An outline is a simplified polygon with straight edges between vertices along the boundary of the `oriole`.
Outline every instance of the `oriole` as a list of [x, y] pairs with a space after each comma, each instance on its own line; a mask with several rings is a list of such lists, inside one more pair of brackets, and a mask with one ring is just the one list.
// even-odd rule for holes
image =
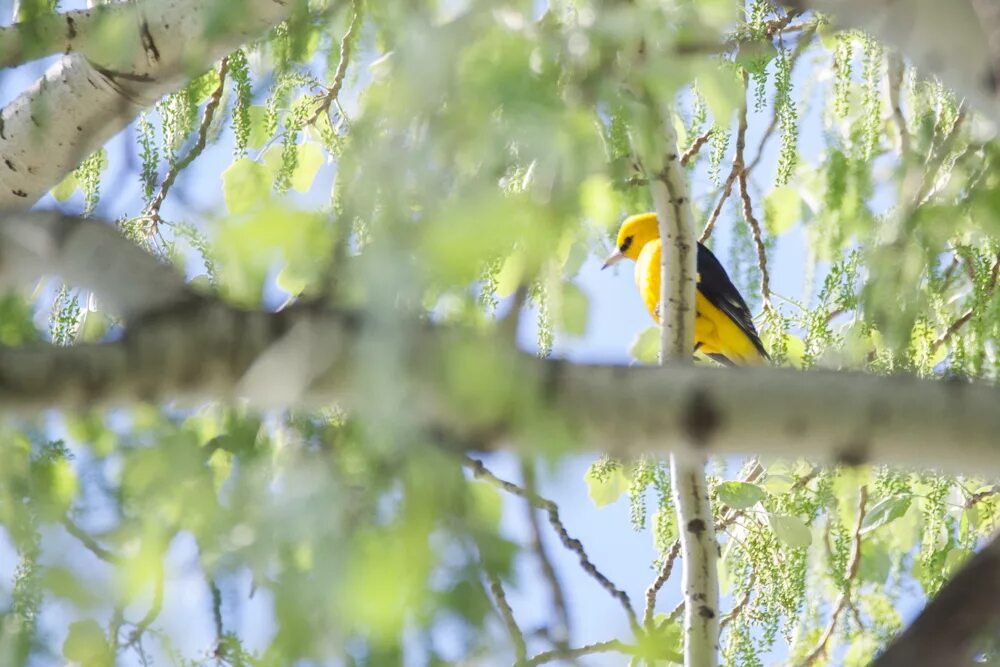
[[[763, 363], [770, 358], [757, 333], [748, 307], [716, 257], [700, 241], [697, 245], [697, 276], [695, 334], [694, 349], [725, 365], [746, 365]], [[606, 260], [603, 269], [626, 258], [636, 260], [635, 280], [640, 293], [652, 317], [659, 325], [660, 266], [661, 242], [655, 213], [644, 213], [627, 218], [622, 224], [617, 236], [616, 251]]]

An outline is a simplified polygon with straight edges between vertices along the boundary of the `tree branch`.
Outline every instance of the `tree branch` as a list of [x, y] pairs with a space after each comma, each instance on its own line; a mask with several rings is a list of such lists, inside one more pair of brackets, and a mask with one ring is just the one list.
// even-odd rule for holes
[[940, 665], [966, 666], [980, 663], [973, 660], [978, 651], [977, 640], [987, 639], [1000, 623], [1000, 537], [994, 537], [981, 551], [971, 558], [926, 607], [911, 625], [898, 636], [875, 663], [873, 667], [929, 667]]
[[195, 143], [182, 159], [176, 162], [167, 172], [156, 195], [148, 206], [145, 214], [154, 225], [160, 222], [160, 209], [168, 193], [179, 173], [189, 166], [205, 149], [207, 142], [208, 132], [224, 92], [228, 68], [228, 55], [220, 63], [218, 70], [219, 82], [216, 88], [212, 92], [203, 112], [202, 119], [199, 125], [197, 139]]
[[574, 649], [556, 649], [538, 654], [527, 661], [526, 667], [533, 667], [556, 660], [568, 660], [601, 653], [615, 652], [630, 655], [638, 654], [638, 648], [616, 640], [609, 641], [600, 642]]
[[[661, 242], [659, 311], [661, 324], [660, 349], [661, 365], [669, 361], [690, 366], [694, 341], [696, 266], [695, 230], [686, 178], [678, 159], [676, 138], [670, 106], [657, 104], [653, 96], [646, 94], [645, 127], [647, 137], [640, 152], [642, 164], [656, 166], [656, 178], [650, 178], [650, 189], [656, 211]], [[718, 553], [703, 457], [671, 451], [670, 466], [682, 561], [682, 584], [685, 602], [684, 643], [684, 664], [711, 667], [718, 663], [719, 591], [716, 565]], [[660, 118], [659, 122], [653, 122], [653, 110]], [[651, 138], [657, 133], [663, 135], [660, 141]]]
[[[668, 363], [669, 370], [536, 359], [489, 332], [402, 319], [407, 345], [401, 368], [421, 407], [418, 426], [484, 449], [505, 441], [517, 445], [541, 418], [563, 423], [579, 449], [603, 450], [621, 458], [676, 449], [704, 455], [747, 454], [799, 457], [856, 464], [872, 462], [990, 475], [999, 474], [1000, 389], [980, 383], [825, 371], [802, 372], [772, 367], [727, 369]], [[172, 287], [180, 277], [106, 225], [94, 220], [78, 220], [64, 243], [66, 226], [48, 214], [34, 213], [0, 220], [0, 286], [10, 277], [34, 280], [42, 271], [91, 288], [102, 299], [106, 291], [137, 313], [118, 341], [62, 347], [42, 344], [0, 349], [0, 412], [8, 415], [170, 401], [192, 406], [204, 401], [246, 400], [253, 408], [312, 408], [339, 403], [347, 410], [359, 404], [358, 382], [366, 357], [358, 349], [379, 323], [360, 311], [345, 311], [305, 302], [274, 313], [243, 310]], [[458, 344], [518, 382], [487, 392], [468, 384], [457, 395], [444, 372]], [[128, 295], [132, 285], [141, 293], [147, 280], [166, 293], [148, 308]], [[80, 258], [65, 245], [78, 234], [93, 240]], [[122, 285], [114, 276], [129, 276]]]
[[523, 665], [527, 659], [525, 641], [524, 636], [514, 618], [513, 613], [499, 578], [495, 573], [486, 570], [485, 574], [499, 614], [514, 645], [516, 665]]
[[477, 479], [483, 479], [512, 494], [525, 499], [533, 506], [546, 512], [550, 523], [565, 547], [577, 555], [581, 566], [593, 579], [623, 606], [634, 632], [639, 630], [638, 620], [627, 593], [616, 587], [590, 560], [580, 541], [570, 537], [560, 517], [558, 506], [552, 501], [537, 495], [511, 482], [499, 478], [486, 468], [481, 461], [470, 457], [465, 459], [465, 465], [470, 468]]
[[[98, 24], [107, 16], [114, 16], [120, 47], [110, 51], [104, 43], [96, 54], [70, 53], [54, 64], [38, 82], [3, 108], [0, 114], [0, 209], [26, 210], [90, 154], [132, 121], [139, 111], [186, 83], [191, 73], [205, 70], [233, 49], [288, 17], [295, 3], [284, 0], [245, 0], [239, 3], [211, 0], [138, 0], [133, 3], [117, 3], [101, 11], [87, 10], [78, 22], [71, 14], [37, 19], [44, 22], [59, 21], [65, 33], [101, 35]], [[6, 57], [9, 62], [20, 48], [15, 42]], [[21, 26], [9, 34], [27, 34], [28, 27]], [[60, 42], [41, 51], [67, 46]]]

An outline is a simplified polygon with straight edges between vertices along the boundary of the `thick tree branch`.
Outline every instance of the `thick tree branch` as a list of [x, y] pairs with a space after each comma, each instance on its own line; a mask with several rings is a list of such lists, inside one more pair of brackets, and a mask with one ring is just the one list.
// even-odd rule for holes
[[[60, 20], [66, 32], [94, 34], [95, 50], [68, 54], [50, 68], [38, 82], [7, 105], [0, 114], [0, 209], [26, 210], [55, 185], [84, 158], [129, 124], [139, 111], [183, 85], [192, 76], [205, 70], [225, 54], [288, 17], [294, 4], [286, 0], [249, 0], [220, 2], [216, 0], [140, 0], [111, 5], [108, 9], [85, 11], [91, 18], [79, 21], [66, 15], [39, 19], [44, 22]], [[115, 49], [110, 49], [96, 24], [111, 15], [116, 16]], [[29, 30], [12, 28], [15, 36]], [[65, 43], [50, 47], [64, 49]]]
[[989, 638], [1000, 623], [1000, 538], [994, 537], [989, 544], [967, 562], [964, 566], [944, 587], [909, 627], [901, 633], [874, 664], [875, 667], [930, 667], [940, 665], [960, 667], [983, 664], [973, 659], [980, 648], [976, 642]]
[[[409, 327], [403, 370], [424, 427], [484, 448], [517, 441], [542, 418], [563, 420], [577, 446], [623, 457], [678, 449], [703, 454], [757, 454], [853, 463], [874, 462], [988, 475], [999, 474], [1000, 389], [976, 383], [774, 368], [720, 369], [677, 363], [662, 369], [536, 359], [491, 335], [453, 327], [404, 321], [396, 325]], [[29, 280], [43, 271], [122, 299], [141, 315], [129, 321], [124, 337], [113, 342], [62, 347], [43, 345], [0, 349], [0, 413], [34, 414], [47, 409], [73, 409], [175, 400], [187, 405], [244, 399], [257, 408], [319, 407], [339, 403], [349, 409], [365, 399], [357, 393], [357, 380], [366, 360], [359, 348], [377, 322], [360, 312], [335, 310], [304, 302], [275, 313], [241, 310], [211, 299], [175, 292], [147, 310], [128, 298], [128, 287], [162, 270], [168, 294], [177, 275], [102, 223], [78, 220], [75, 233], [101, 239], [78, 261], [72, 252], [52, 252], [40, 268], [27, 261]], [[66, 250], [56, 240], [66, 227], [46, 224], [46, 214], [26, 214], [0, 222], [0, 280], [25, 272], [7, 272], [11, 261], [17, 266], [22, 240]], [[480, 375], [456, 391], [446, 380], [456, 346], [475, 351], [481, 360], [516, 381], [496, 388], [493, 376]], [[97, 277], [114, 273], [133, 251], [142, 261], [124, 285]]]

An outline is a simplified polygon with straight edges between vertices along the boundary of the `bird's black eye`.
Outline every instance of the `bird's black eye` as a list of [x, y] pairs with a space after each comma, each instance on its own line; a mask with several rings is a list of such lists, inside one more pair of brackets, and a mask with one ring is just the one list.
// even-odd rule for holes
[[620, 251], [623, 253], [627, 252], [631, 245], [633, 241], [633, 236], [629, 236], [625, 238], [620, 247]]

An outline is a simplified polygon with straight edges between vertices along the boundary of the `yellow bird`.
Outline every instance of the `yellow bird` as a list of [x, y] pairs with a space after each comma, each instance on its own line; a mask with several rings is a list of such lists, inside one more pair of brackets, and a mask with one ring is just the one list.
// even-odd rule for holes
[[[694, 349], [719, 362], [728, 365], [747, 365], [764, 363], [770, 358], [755, 329], [749, 308], [718, 260], [704, 245], [698, 242], [695, 334]], [[635, 280], [640, 293], [652, 317], [659, 325], [660, 266], [661, 242], [655, 213], [646, 213], [628, 217], [620, 228], [616, 243], [617, 249], [607, 260], [602, 268], [606, 268], [626, 258], [636, 261]]]

